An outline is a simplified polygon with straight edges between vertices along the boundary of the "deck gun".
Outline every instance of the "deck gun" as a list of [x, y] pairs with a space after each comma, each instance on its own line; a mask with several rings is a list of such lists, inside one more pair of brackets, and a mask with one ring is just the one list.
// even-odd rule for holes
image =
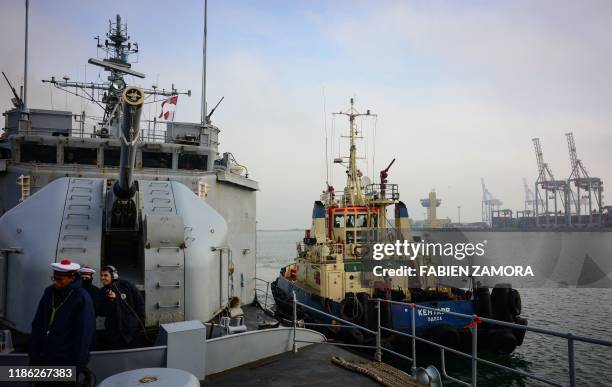
[[121, 102], [122, 114], [120, 133], [120, 161], [118, 178], [107, 195], [107, 211], [109, 208], [111, 213], [107, 213], [107, 228], [114, 229], [125, 229], [138, 230], [138, 222], [137, 188], [134, 178], [134, 171], [137, 148], [140, 132], [140, 117], [144, 99], [144, 91], [135, 87], [127, 87], [122, 94]]

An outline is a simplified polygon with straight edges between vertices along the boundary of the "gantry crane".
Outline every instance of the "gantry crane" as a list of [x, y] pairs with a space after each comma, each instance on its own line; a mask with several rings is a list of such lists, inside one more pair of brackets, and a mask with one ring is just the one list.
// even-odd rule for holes
[[502, 204], [502, 202], [491, 194], [486, 187], [484, 180], [484, 178], [481, 178], [481, 182], [483, 195], [481, 208], [482, 216], [482, 221], [492, 226], [492, 214], [495, 210], [499, 211], [499, 208]]
[[[585, 206], [586, 213], [588, 205], [588, 224], [593, 225], [593, 215], [596, 214], [600, 220], [602, 211], [602, 201], [603, 183], [601, 179], [596, 177], [590, 177], [581, 160], [578, 158], [573, 133], [570, 132], [565, 134], [567, 139], [572, 169], [568, 180], [568, 193], [574, 205], [577, 216], [576, 224], [582, 224], [581, 209], [583, 203]], [[575, 193], [571, 188], [571, 182], [576, 189]], [[593, 195], [595, 200], [596, 208], [593, 208]], [[572, 224], [572, 219], [570, 216], [569, 223]], [[584, 195], [581, 194], [581, 190]]]
[[[553, 224], [557, 225], [559, 221], [559, 215], [564, 214], [566, 224], [570, 216], [569, 205], [566, 205], [568, 193], [568, 185], [566, 180], [556, 180], [547, 163], [544, 162], [542, 149], [539, 138], [532, 138], [534, 146], [538, 168], [538, 178], [535, 184], [535, 204], [536, 224], [540, 225], [540, 204], [543, 204], [546, 225], [551, 225], [550, 216], [554, 215], [554, 220]], [[554, 211], [550, 212], [550, 201], [552, 198], [554, 205]], [[544, 199], [541, 191], [544, 191]]]

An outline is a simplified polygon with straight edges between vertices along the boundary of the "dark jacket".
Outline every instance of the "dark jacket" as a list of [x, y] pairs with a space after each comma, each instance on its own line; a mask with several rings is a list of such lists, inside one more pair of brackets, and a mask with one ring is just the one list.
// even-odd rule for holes
[[82, 281], [82, 285], [83, 289], [87, 291], [90, 296], [91, 297], [95, 312], [96, 312], [96, 316], [100, 315], [99, 312], [101, 297], [101, 289], [93, 285], [91, 281]]
[[[137, 344], [137, 340], [143, 336], [143, 328], [145, 320], [145, 312], [144, 301], [139, 291], [132, 283], [120, 279], [116, 279], [108, 286], [104, 286], [101, 290], [101, 300], [100, 305], [101, 315], [105, 316], [105, 327], [107, 336], [121, 339], [125, 345], [129, 347]], [[117, 297], [112, 301], [106, 297], [107, 290], [113, 290]]]
[[[95, 313], [91, 298], [87, 292], [83, 289], [81, 280], [78, 276], [75, 282], [63, 289], [55, 289], [52, 285], [46, 288], [41, 299], [32, 324], [29, 355], [31, 364], [36, 365], [69, 365], [77, 367], [77, 372], [82, 372], [89, 360], [89, 353], [95, 330]], [[52, 304], [57, 305], [54, 320], [51, 324]]]

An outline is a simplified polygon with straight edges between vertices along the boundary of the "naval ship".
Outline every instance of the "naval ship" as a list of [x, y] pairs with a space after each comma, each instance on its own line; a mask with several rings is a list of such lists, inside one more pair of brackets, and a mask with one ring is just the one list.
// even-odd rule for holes
[[[219, 128], [211, 123], [212, 110], [204, 113], [202, 122], [167, 122], [150, 130], [140, 129], [143, 104], [191, 94], [127, 84], [146, 76], [132, 68], [129, 58], [139, 47], [130, 41], [126, 25], [118, 14], [109, 24], [105, 39], [98, 39], [98, 49], [106, 53], [106, 57], [89, 59], [88, 63], [102, 68], [108, 76], [106, 82], [87, 83], [51, 78], [45, 81], [58, 88], [84, 95], [101, 106], [102, 116], [89, 131], [85, 121], [86, 114], [34, 108], [27, 105], [27, 86], [19, 93], [12, 87], [14, 108], [4, 113], [5, 121], [0, 150], [0, 365], [24, 366], [28, 364], [27, 343], [33, 317], [43, 291], [49, 284], [50, 264], [66, 259], [100, 270], [105, 265], [114, 265], [120, 277], [131, 281], [143, 293], [147, 346], [126, 350], [92, 352], [89, 366], [99, 381], [108, 376], [132, 369], [152, 367], [173, 367], [188, 370], [202, 381], [208, 375], [287, 351], [289, 327], [258, 331], [259, 314], [245, 310], [246, 317], [230, 329], [229, 321], [222, 327], [214, 318], [227, 307], [229, 298], [236, 296], [246, 305], [255, 299], [256, 227], [256, 193], [259, 184], [247, 176], [247, 167], [237, 163], [231, 152], [219, 153]], [[321, 340], [320, 334], [299, 328], [297, 332], [309, 340]], [[28, 4], [26, 0], [26, 59]], [[240, 351], [246, 347], [259, 348], [255, 351]]]
[[[148, 325], [180, 320], [190, 316], [189, 304], [196, 301], [184, 292], [207, 294], [206, 300], [198, 300], [198, 318], [207, 322], [235, 295], [248, 302], [254, 298], [257, 182], [248, 177], [245, 167], [237, 164], [231, 152], [219, 153], [219, 128], [211, 123], [212, 110], [205, 115], [203, 122], [154, 122], [155, 126], [125, 134], [122, 130], [124, 94], [128, 88], [126, 76], [139, 82], [146, 76], [134, 70], [129, 62], [130, 55], [138, 52], [138, 45], [130, 41], [126, 25], [117, 14], [103, 41], [98, 40], [97, 48], [107, 56], [103, 58], [91, 58], [88, 62], [108, 74], [107, 81], [100, 83], [75, 82], [53, 77], [42, 82], [95, 101], [101, 106], [102, 117], [88, 126], [87, 114], [27, 107], [25, 95], [19, 95], [13, 87], [15, 108], [4, 113], [5, 120], [0, 169], [0, 247], [4, 249], [19, 247], [21, 252], [3, 251], [0, 279], [4, 296], [0, 308], [3, 320], [21, 331], [27, 331], [39, 297], [48, 282], [47, 266], [39, 264], [68, 258], [97, 270], [106, 265], [114, 265], [123, 277], [133, 282], [147, 294]], [[190, 213], [181, 200], [196, 200], [217, 214], [222, 225], [207, 228], [206, 232], [212, 236], [223, 235], [214, 247], [199, 248], [195, 228], [185, 219]], [[156, 247], [159, 251], [155, 260], [172, 257], [181, 261], [180, 268], [171, 273], [155, 273], [146, 263], [146, 256]], [[143, 103], [157, 103], [179, 96], [189, 96], [190, 92], [137, 87]], [[192, 244], [202, 260], [197, 266], [207, 267], [206, 272], [189, 281], [190, 271], [185, 269], [183, 251]], [[173, 226], [178, 228], [172, 238], [158, 234], [157, 243], [151, 240], [164, 216], [181, 217]], [[31, 285], [24, 289], [17, 278], [30, 278]], [[157, 303], [170, 307], [158, 309]]]
[[[514, 265], [524, 267], [530, 266], [534, 273], [533, 277], [513, 278], [514, 286], [529, 287], [564, 287], [611, 288], [612, 284], [612, 206], [605, 205], [603, 198], [603, 181], [597, 177], [590, 176], [582, 161], [578, 157], [573, 133], [565, 133], [569, 150], [571, 171], [568, 179], [556, 179], [544, 159], [540, 139], [533, 139], [538, 169], [538, 177], [532, 190], [524, 178], [525, 200], [524, 209], [516, 211], [501, 208], [502, 202], [490, 193], [481, 179], [483, 193], [482, 204], [482, 221], [470, 224], [451, 223], [449, 219], [438, 219], [436, 209], [442, 202], [433, 191], [421, 203], [427, 210], [427, 219], [414, 223], [413, 232], [424, 240], [442, 243], [474, 243], [486, 241], [485, 255], [478, 257], [470, 257], [470, 263], [482, 265]], [[482, 284], [491, 284], [505, 279], [495, 276], [481, 279]], [[444, 257], [436, 257], [442, 261]]]
[[[293, 296], [299, 302], [338, 318], [374, 330], [376, 326], [375, 308], [377, 299], [414, 304], [466, 315], [476, 315], [523, 325], [528, 323], [521, 316], [521, 301], [519, 292], [507, 284], [490, 289], [473, 282], [457, 286], [450, 286], [442, 280], [426, 275], [384, 274], [383, 268], [407, 268], [435, 267], [432, 257], [421, 255], [411, 258], [396, 253], [379, 261], [372, 255], [376, 244], [403, 241], [421, 243], [412, 232], [406, 206], [399, 198], [399, 186], [388, 182], [388, 174], [394, 160], [380, 174], [380, 183], [372, 183], [358, 168], [357, 140], [361, 135], [356, 124], [356, 118], [375, 116], [368, 110], [365, 114], [357, 111], [351, 97], [349, 110], [338, 113], [349, 118], [349, 156], [334, 160], [344, 166], [347, 177], [346, 187], [339, 194], [328, 184], [320, 199], [315, 201], [312, 214], [312, 228], [305, 231], [305, 237], [298, 244], [295, 262], [282, 268], [272, 288], [279, 316], [291, 316]], [[415, 325], [417, 334], [452, 348], [465, 348], [472, 344], [468, 320], [453, 315], [425, 310], [419, 311], [415, 321], [411, 321], [410, 309], [383, 301], [381, 305], [381, 325], [409, 335]], [[510, 353], [523, 342], [524, 331], [511, 329], [496, 329], [485, 326], [477, 333], [493, 352]], [[332, 328], [327, 333], [339, 339], [361, 346], [370, 339], [357, 329]], [[339, 320], [304, 312], [302, 318], [313, 323], [340, 325]], [[400, 349], [407, 344], [399, 333], [386, 338]], [[392, 208], [395, 217], [389, 218], [387, 212]]]

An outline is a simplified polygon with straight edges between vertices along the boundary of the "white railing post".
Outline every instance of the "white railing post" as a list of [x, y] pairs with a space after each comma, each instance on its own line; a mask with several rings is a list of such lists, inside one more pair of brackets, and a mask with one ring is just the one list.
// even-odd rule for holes
[[567, 336], [568, 351], [569, 373], [569, 379], [570, 387], [575, 387], [576, 385], [575, 365], [574, 352], [574, 341], [572, 333], [568, 333]]
[[297, 353], [296, 337], [297, 319], [297, 301], [295, 291], [292, 291], [293, 297], [293, 353]]
[[417, 375], [416, 374], [417, 363], [416, 348], [416, 305], [417, 304], [414, 303], [410, 304], [411, 310], [412, 333], [412, 356], [413, 360], [411, 370], [413, 376]]
[[475, 387], [477, 386], [477, 361], [478, 357], [477, 342], [477, 327], [480, 320], [478, 316], [474, 315], [471, 323], [472, 339], [472, 358], [471, 362], [472, 374], [472, 386]]
[[377, 298], [377, 325], [376, 346], [375, 359], [377, 362], [381, 362], [382, 360], [381, 337], [381, 302], [380, 298]]

